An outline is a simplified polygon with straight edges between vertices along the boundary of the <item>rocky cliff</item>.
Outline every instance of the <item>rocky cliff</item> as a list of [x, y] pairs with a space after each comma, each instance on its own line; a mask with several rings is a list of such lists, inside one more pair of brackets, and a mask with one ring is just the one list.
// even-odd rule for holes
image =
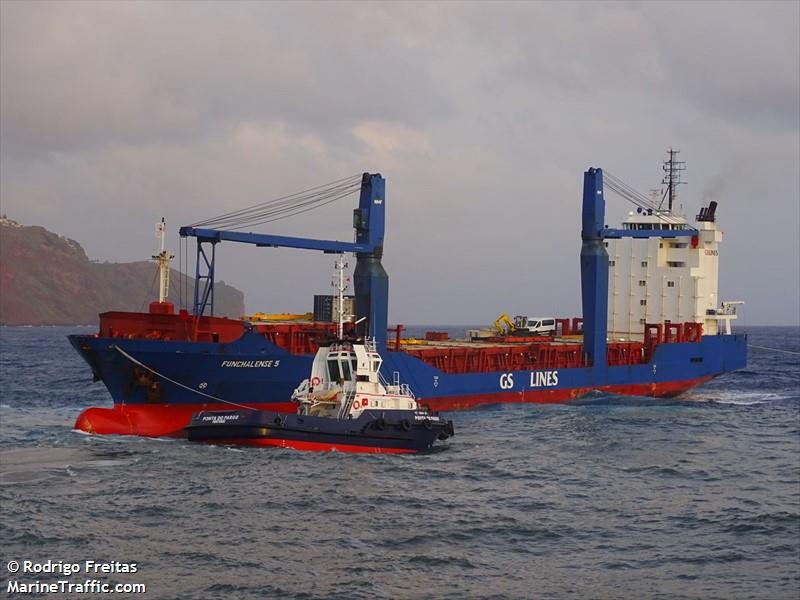
[[[154, 262], [112, 263], [91, 262], [78, 242], [63, 237], [37, 226], [22, 226], [11, 220], [0, 218], [0, 324], [61, 325], [97, 323], [99, 313], [112, 310], [133, 311], [146, 311], [150, 301], [157, 300], [158, 290], [157, 266]], [[219, 316], [241, 317], [244, 313], [244, 297], [242, 292], [222, 282], [217, 282], [215, 289], [215, 314]], [[179, 296], [179, 273], [171, 270], [169, 299], [177, 305]], [[188, 289], [187, 299], [193, 297], [194, 278], [186, 278]]]

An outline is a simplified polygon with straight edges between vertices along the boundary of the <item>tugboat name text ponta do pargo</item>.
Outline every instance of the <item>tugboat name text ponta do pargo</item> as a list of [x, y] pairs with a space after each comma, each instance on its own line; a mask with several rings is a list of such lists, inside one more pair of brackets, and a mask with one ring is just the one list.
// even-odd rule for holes
[[[388, 336], [388, 276], [381, 263], [384, 248], [385, 180], [380, 174], [364, 174], [179, 229], [182, 239], [197, 238], [193, 312], [176, 309], [166, 298], [169, 255], [164, 249], [157, 257], [162, 274], [162, 293], [147, 313], [109, 312], [100, 315], [100, 330], [94, 335], [69, 335], [70, 342], [90, 366], [95, 379], [104, 382], [115, 405], [86, 409], [77, 419], [76, 428], [87, 432], [182, 437], [194, 413], [231, 409], [231, 405], [274, 412], [295, 413], [298, 405], [290, 400], [293, 391], [314, 367], [318, 349], [336, 335], [338, 315], [347, 309], [333, 297], [316, 297], [314, 319], [301, 315], [289, 320], [231, 319], [214, 316], [215, 251], [222, 242], [355, 254], [354, 295], [354, 318], [345, 325], [345, 335], [372, 340], [381, 359], [380, 372], [390, 381], [402, 381], [414, 391], [416, 405], [435, 411], [463, 409], [499, 402], [572, 402], [595, 390], [615, 394], [670, 398], [746, 364], [747, 336], [730, 331], [739, 302], [721, 302], [718, 296], [718, 271], [722, 234], [717, 225], [717, 202], [701, 207], [693, 223], [672, 208], [683, 165], [670, 150], [660, 198], [648, 198], [609, 173], [595, 167], [584, 172], [580, 261], [583, 318], [552, 318], [531, 321], [522, 315], [489, 338], [473, 330], [463, 339], [447, 339], [446, 333], [432, 332], [423, 340], [403, 340], [401, 324]], [[356, 193], [360, 202], [353, 215], [354, 243], [242, 232], [242, 228], [307, 210]], [[613, 191], [636, 206], [619, 229], [605, 226], [605, 189]], [[542, 333], [540, 325], [552, 321], [552, 330]], [[312, 418], [294, 413], [287, 419]]]

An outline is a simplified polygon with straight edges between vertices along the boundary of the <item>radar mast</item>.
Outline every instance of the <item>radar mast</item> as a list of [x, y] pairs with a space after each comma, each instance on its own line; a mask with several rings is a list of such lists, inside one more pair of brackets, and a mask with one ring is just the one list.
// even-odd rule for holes
[[677, 155], [680, 151], [670, 148], [668, 151], [668, 158], [663, 164], [664, 176], [662, 180], [662, 185], [666, 186], [659, 207], [660, 210], [666, 198], [668, 201], [668, 210], [671, 214], [677, 191], [677, 186], [686, 182], [681, 181], [681, 172], [686, 170], [685, 161], [676, 161]]

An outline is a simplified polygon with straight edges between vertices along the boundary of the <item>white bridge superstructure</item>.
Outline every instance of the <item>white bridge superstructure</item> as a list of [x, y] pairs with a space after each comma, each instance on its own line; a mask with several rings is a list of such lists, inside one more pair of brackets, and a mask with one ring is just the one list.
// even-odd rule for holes
[[374, 340], [360, 341], [337, 340], [326, 346], [320, 346], [314, 358], [310, 378], [303, 381], [293, 394], [292, 399], [300, 404], [299, 414], [344, 418], [358, 418], [363, 411], [376, 409], [385, 412], [401, 410], [417, 410], [418, 406], [414, 396], [408, 385], [399, 383], [399, 374], [395, 372], [394, 382], [390, 384], [382, 379], [380, 372], [382, 358], [377, 350]]
[[[376, 409], [385, 412], [408, 410], [415, 411], [419, 408], [413, 393], [407, 384], [400, 384], [398, 372], [394, 372], [394, 381], [390, 384], [383, 379], [380, 372], [383, 361], [374, 339], [354, 340], [343, 339], [344, 320], [347, 316], [340, 309], [338, 317], [338, 338], [327, 345], [320, 345], [312, 363], [311, 376], [305, 380], [293, 391], [292, 400], [299, 403], [299, 414], [314, 416], [333, 417], [341, 419], [357, 419], [363, 411]], [[350, 279], [344, 275], [347, 264], [342, 255], [335, 262], [335, 275], [333, 284], [337, 291], [339, 306], [343, 306], [343, 295]], [[439, 419], [434, 416], [426, 417], [432, 419]]]
[[[654, 237], [641, 239], [632, 238], [610, 239], [605, 241], [609, 259], [608, 337], [612, 340], [642, 340], [645, 323], [680, 323], [689, 322], [702, 323], [704, 335], [730, 334], [730, 321], [736, 318], [736, 305], [741, 302], [720, 302], [718, 295], [718, 274], [720, 247], [723, 236], [715, 221], [716, 202], [702, 210], [695, 225], [690, 225], [684, 216], [668, 211], [653, 211], [631, 212], [622, 225], [623, 229], [682, 229], [697, 229], [697, 235], [689, 237], [667, 238]], [[719, 321], [726, 321], [723, 328]]]

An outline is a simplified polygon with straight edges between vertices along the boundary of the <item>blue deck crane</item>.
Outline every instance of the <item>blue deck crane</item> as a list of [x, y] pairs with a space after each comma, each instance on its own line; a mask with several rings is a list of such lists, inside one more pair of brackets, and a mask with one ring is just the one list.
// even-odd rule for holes
[[227, 241], [251, 244], [261, 247], [280, 247], [315, 250], [327, 253], [355, 252], [357, 260], [354, 276], [357, 320], [361, 321], [359, 334], [373, 336], [378, 344], [384, 345], [386, 341], [388, 321], [388, 276], [381, 262], [383, 251], [385, 224], [385, 179], [379, 174], [363, 173], [361, 181], [359, 207], [353, 212], [353, 226], [356, 232], [356, 242], [347, 242], [244, 232], [209, 228], [181, 227], [179, 233], [181, 237], [195, 237], [197, 241], [196, 268], [196, 280], [194, 294], [194, 314], [201, 317], [207, 310], [213, 317], [214, 305], [214, 291], [215, 249], [217, 243]]
[[590, 168], [584, 174], [584, 183], [582, 213], [582, 246], [580, 256], [581, 272], [582, 304], [584, 320], [584, 346], [585, 364], [596, 371], [605, 371], [607, 366], [608, 285], [609, 261], [604, 240], [627, 237], [643, 239], [653, 237], [667, 238], [690, 237], [698, 234], [696, 229], [657, 229], [645, 230], [611, 229], [605, 225], [605, 207], [603, 177], [603, 171], [599, 168]]

